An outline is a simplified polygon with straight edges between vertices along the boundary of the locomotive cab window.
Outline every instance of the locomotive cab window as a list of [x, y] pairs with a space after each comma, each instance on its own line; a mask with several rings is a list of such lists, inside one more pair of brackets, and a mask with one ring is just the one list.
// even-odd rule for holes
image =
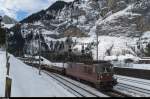
[[97, 65], [95, 69], [97, 70], [95, 70], [97, 74], [98, 73], [103, 73], [105, 69], [103, 66], [101, 66]]
[[95, 71], [97, 72], [95, 73], [108, 73], [112, 72], [112, 70], [111, 66], [109, 66], [104, 64], [102, 65], [96, 65]]
[[111, 72], [111, 68], [110, 67], [106, 67], [104, 72], [107, 73]]

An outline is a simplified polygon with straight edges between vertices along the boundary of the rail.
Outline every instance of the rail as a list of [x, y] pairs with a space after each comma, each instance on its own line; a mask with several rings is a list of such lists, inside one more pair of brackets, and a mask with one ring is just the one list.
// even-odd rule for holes
[[[93, 93], [79, 86], [78, 86], [75, 84], [57, 75], [53, 73], [49, 73], [44, 71], [44, 73], [48, 74], [48, 75], [56, 80], [66, 86], [80, 95], [80, 96], [85, 97], [98, 97], [100, 96], [96, 95]], [[70, 86], [69, 87], [69, 85], [70, 85]], [[73, 89], [73, 87], [74, 87], [74, 88]], [[77, 89], [78, 89], [78, 90], [77, 91]]]

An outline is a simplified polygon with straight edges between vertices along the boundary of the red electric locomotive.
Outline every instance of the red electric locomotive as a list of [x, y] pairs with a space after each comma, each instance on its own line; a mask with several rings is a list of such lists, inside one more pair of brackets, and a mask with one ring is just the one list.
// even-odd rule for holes
[[68, 65], [65, 71], [66, 71], [66, 75], [74, 77], [74, 78], [88, 82], [94, 85], [97, 89], [104, 90], [110, 90], [114, 87], [113, 86], [117, 84], [117, 80], [113, 77], [114, 73], [113, 70], [113, 66], [110, 62], [106, 61], [101, 61], [97, 62], [93, 62], [92, 64], [78, 63], [68, 63]]

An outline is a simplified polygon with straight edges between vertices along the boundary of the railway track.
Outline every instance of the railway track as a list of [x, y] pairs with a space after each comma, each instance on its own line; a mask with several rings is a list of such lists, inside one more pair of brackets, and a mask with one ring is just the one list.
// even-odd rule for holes
[[[85, 91], [91, 94], [91, 97], [102, 97], [98, 95], [97, 95], [94, 93], [86, 89], [83, 89], [85, 88], [78, 86], [80, 85], [75, 84], [70, 81], [69, 81], [61, 76], [57, 74], [51, 73], [53, 74], [53, 78], [55, 78], [59, 77], [59, 78], [64, 80], [70, 83], [75, 86], [80, 88]], [[114, 90], [107, 92], [101, 92], [109, 96], [114, 97], [130, 97], [130, 95], [127, 95]], [[88, 97], [90, 96], [86, 96], [82, 95], [84, 97]], [[50, 75], [50, 74], [49, 73], [49, 75]], [[51, 76], [52, 76], [52, 75], [51, 74]], [[54, 77], [54, 75], [55, 75], [55, 76]], [[78, 89], [78, 91], [79, 91], [79, 90]]]
[[130, 93], [138, 94], [140, 96], [150, 96], [150, 90], [142, 88], [141, 88], [134, 86], [122, 83], [120, 83], [116, 86], [119, 87], [121, 89], [125, 89], [129, 91], [130, 91]]
[[86, 97], [80, 93], [72, 88], [72, 87], [69, 86], [63, 82], [57, 79], [56, 77], [52, 76], [52, 74], [44, 71], [44, 73], [45, 73], [52, 78], [60, 83], [62, 84], [60, 85], [64, 85], [62, 86], [67, 87], [66, 89], [77, 97]]
[[[42, 71], [47, 74], [49, 76], [55, 80], [59, 83], [69, 91], [75, 95], [75, 96], [80, 97], [103, 97], [90, 91], [84, 88], [79, 86], [76, 84], [75, 84], [68, 80], [63, 78], [63, 77], [59, 75], [54, 73], [50, 73], [49, 71], [45, 70]], [[105, 94], [105, 95], [109, 95], [106, 97], [110, 97], [108, 96], [113, 97], [130, 97], [130, 95], [127, 95], [115, 90], [111, 90], [113, 91], [105, 92], [101, 92]], [[33, 65], [33, 67], [37, 68], [38, 67]]]
[[150, 83], [137, 80], [134, 80], [126, 78], [116, 77], [119, 79], [125, 81], [127, 81], [135, 83], [144, 85], [149, 86], [150, 86]]
[[112, 97], [131, 97], [131, 96], [120, 92], [115, 90], [111, 90], [113, 91], [103, 92], [106, 94]]
[[53, 73], [50, 73], [46, 71], [43, 72], [45, 73], [61, 84], [66, 87], [68, 87], [66, 88], [76, 96], [79, 97], [99, 97], [99, 96], [81, 87], [76, 85], [76, 84], [73, 83], [57, 75]]

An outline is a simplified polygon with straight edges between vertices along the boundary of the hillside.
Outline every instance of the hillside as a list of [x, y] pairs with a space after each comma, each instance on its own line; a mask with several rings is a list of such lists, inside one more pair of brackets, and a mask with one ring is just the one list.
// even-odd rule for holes
[[14, 24], [18, 23], [16, 20], [6, 15], [4, 17], [3, 15], [2, 21], [3, 23], [8, 24]]
[[[22, 42], [23, 43], [19, 45], [27, 45], [27, 52], [31, 52], [31, 44], [33, 43], [35, 49], [35, 51], [38, 46], [36, 35], [38, 35], [39, 28], [40, 30], [41, 28], [42, 37], [41, 41], [45, 43], [44, 44], [43, 46], [42, 44], [43, 50], [50, 50], [50, 45], [49, 43], [52, 39], [53, 41], [65, 39], [68, 36], [77, 37], [77, 41], [83, 38], [86, 38], [95, 39], [95, 35], [98, 34], [103, 40], [103, 37], [109, 38], [105, 40], [107, 43], [112, 42], [112, 44], [102, 44], [105, 42], [101, 42], [98, 44], [103, 45], [105, 45], [101, 47], [106, 50], [100, 50], [99, 54], [100, 52], [104, 56], [108, 56], [106, 52], [108, 52], [107, 48], [111, 48], [110, 55], [111, 56], [115, 55], [116, 56], [129, 54], [133, 56], [139, 56], [143, 55], [144, 50], [145, 46], [149, 43], [149, 38], [143, 38], [143, 35], [149, 31], [150, 31], [150, 24], [149, 26], [150, 19], [149, 14], [150, 16], [150, 1], [148, 0], [92, 0], [75, 0], [75, 1], [71, 3], [67, 3], [60, 1], [58, 1], [55, 3], [49, 8], [40, 12], [36, 13], [21, 21], [22, 24], [20, 28], [16, 32], [14, 39], [18, 33], [24, 41], [25, 42], [19, 40], [16, 38], [15, 40], [18, 44]], [[116, 44], [114, 40], [114, 38], [118, 39], [120, 43], [121, 44]], [[93, 54], [95, 55], [96, 50], [92, 50]], [[21, 30], [25, 31], [20, 34], [20, 32]], [[56, 9], [58, 5], [60, 9]], [[85, 43], [82, 40], [81, 43]], [[126, 40], [126, 39], [130, 39], [131, 40]], [[122, 44], [124, 45], [119, 45]], [[124, 48], [126, 49], [121, 49]], [[112, 51], [115, 50], [117, 51]]]

